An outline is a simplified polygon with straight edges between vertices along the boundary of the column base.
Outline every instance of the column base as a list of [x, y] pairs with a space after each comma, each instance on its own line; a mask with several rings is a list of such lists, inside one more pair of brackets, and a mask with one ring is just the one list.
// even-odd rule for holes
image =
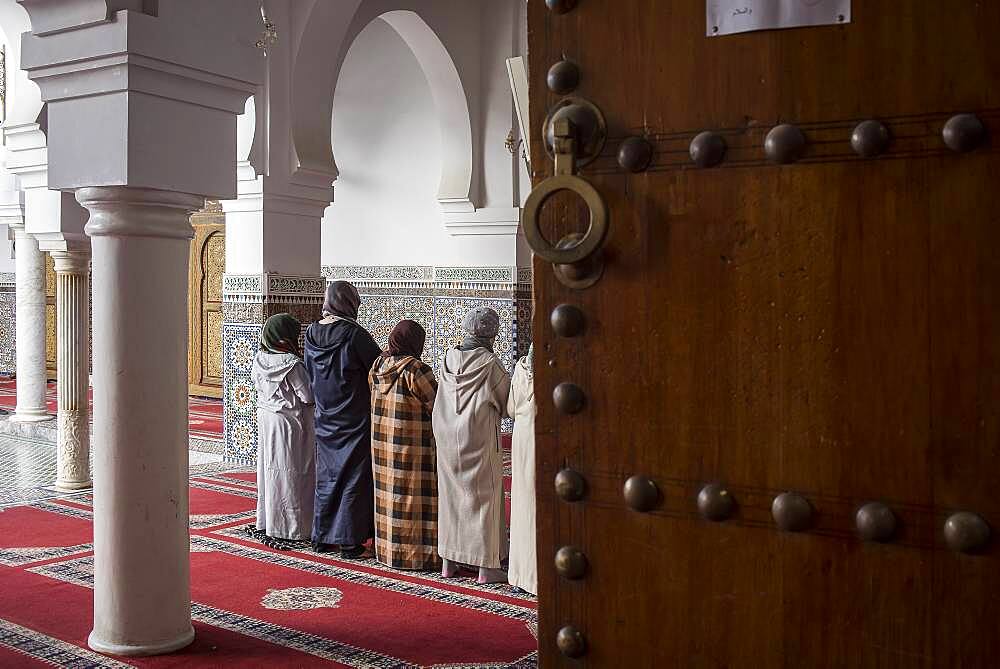
[[93, 484], [92, 480], [82, 481], [66, 481], [56, 480], [54, 485], [58, 490], [73, 491], [92, 488]]
[[166, 654], [185, 648], [193, 642], [196, 635], [192, 626], [185, 633], [175, 639], [154, 644], [134, 645], [122, 645], [103, 641], [96, 636], [96, 632], [92, 631], [88, 638], [88, 646], [93, 650], [103, 654], [121, 656], [146, 656]]
[[10, 416], [9, 421], [16, 423], [32, 423], [41, 422], [52, 419], [54, 417], [43, 410], [39, 413], [32, 411], [16, 412]]

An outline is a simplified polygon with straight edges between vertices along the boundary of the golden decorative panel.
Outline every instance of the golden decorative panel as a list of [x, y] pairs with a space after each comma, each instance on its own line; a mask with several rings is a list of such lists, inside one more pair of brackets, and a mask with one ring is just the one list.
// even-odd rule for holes
[[47, 373], [50, 378], [55, 378], [57, 371], [57, 340], [56, 329], [57, 325], [56, 316], [56, 274], [54, 268], [54, 261], [49, 254], [45, 252], [45, 283], [46, 305], [46, 363]]
[[202, 270], [203, 276], [202, 293], [204, 302], [222, 302], [223, 277], [225, 270], [225, 240], [223, 232], [215, 232], [209, 236], [203, 246], [202, 255]]
[[57, 348], [56, 319], [56, 306], [53, 304], [46, 304], [45, 313], [46, 311], [46, 356], [47, 368], [50, 370], [56, 370]]
[[54, 261], [50, 254], [45, 253], [45, 275], [46, 297], [54, 299], [56, 296], [56, 275], [54, 267]]
[[221, 397], [222, 391], [223, 347], [222, 342], [222, 287], [225, 268], [225, 251], [224, 216], [217, 201], [206, 201], [206, 208], [192, 215], [191, 221], [195, 234], [191, 243], [189, 261], [189, 389], [192, 394]]
[[223, 371], [223, 355], [222, 332], [223, 315], [221, 310], [205, 311], [205, 317], [203, 321], [203, 380], [213, 380], [217, 379], [221, 382]]

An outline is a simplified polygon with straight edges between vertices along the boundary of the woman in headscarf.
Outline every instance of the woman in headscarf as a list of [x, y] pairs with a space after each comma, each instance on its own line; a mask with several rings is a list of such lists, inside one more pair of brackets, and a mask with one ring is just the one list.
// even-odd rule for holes
[[462, 323], [467, 334], [461, 345], [445, 352], [440, 371], [440, 383], [433, 411], [433, 431], [437, 447], [439, 502], [439, 553], [442, 559], [442, 577], [454, 577], [460, 563], [479, 569], [479, 583], [506, 582], [506, 575], [500, 564], [507, 555], [502, 461], [500, 438], [500, 421], [505, 412], [510, 386], [510, 377], [492, 350], [499, 328], [499, 315], [493, 310], [483, 306], [470, 311]]
[[537, 594], [535, 495], [535, 437], [534, 432], [536, 409], [533, 384], [533, 343], [526, 356], [518, 361], [513, 375], [506, 413], [514, 420], [512, 443], [512, 472], [509, 579], [510, 584], [532, 594]]
[[363, 555], [365, 542], [374, 536], [372, 463], [371, 458], [371, 412], [368, 373], [381, 351], [369, 332], [356, 322], [361, 299], [356, 288], [348, 282], [338, 281], [328, 285], [323, 311], [324, 318], [308, 328], [305, 338], [305, 362], [315, 398], [316, 466], [315, 511], [312, 532], [313, 548], [318, 552], [328, 552], [338, 545], [342, 557], [355, 560]]
[[393, 568], [419, 570], [436, 568], [439, 563], [437, 552], [437, 486], [436, 457], [431, 420], [437, 386], [432, 369], [421, 361], [426, 335], [424, 328], [413, 320], [402, 320], [390, 334], [387, 350], [376, 361], [369, 376], [372, 393], [372, 443], [375, 492], [375, 559]]
[[268, 317], [262, 331], [260, 348], [253, 363], [252, 376], [257, 395], [258, 431], [258, 491], [256, 537], [272, 547], [285, 548], [277, 539], [307, 541], [311, 537], [315, 475], [313, 418], [311, 414], [314, 401], [307, 373], [299, 353], [298, 342], [302, 325], [288, 313], [282, 313]]

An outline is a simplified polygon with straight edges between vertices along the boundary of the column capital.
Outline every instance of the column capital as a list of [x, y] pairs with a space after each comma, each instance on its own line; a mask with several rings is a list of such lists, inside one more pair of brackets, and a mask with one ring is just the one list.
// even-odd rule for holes
[[40, 250], [47, 252], [64, 251], [90, 251], [90, 241], [84, 231], [89, 214], [75, 199], [74, 194], [42, 188], [32, 188], [25, 191], [25, 222], [27, 231], [38, 241]]
[[86, 226], [86, 233], [90, 236], [130, 236], [191, 239], [194, 233], [188, 218], [190, 214], [204, 207], [205, 198], [201, 196], [154, 189], [122, 187], [89, 187], [76, 190], [76, 198], [81, 205], [90, 211], [90, 219]]
[[46, 136], [37, 121], [29, 123], [5, 123], [3, 129], [4, 143], [6, 147], [5, 169], [11, 174], [17, 176], [20, 190], [39, 188], [45, 188], [48, 183], [47, 169], [48, 165]]
[[89, 250], [67, 250], [51, 251], [50, 254], [54, 262], [54, 270], [57, 275], [63, 274], [76, 275], [88, 275], [90, 271], [90, 263], [91, 255]]

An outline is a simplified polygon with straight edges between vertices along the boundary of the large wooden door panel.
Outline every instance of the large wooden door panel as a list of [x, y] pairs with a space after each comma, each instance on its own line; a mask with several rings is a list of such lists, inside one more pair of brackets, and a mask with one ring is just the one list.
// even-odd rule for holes
[[[996, 139], [968, 154], [953, 153], [941, 140], [941, 128], [953, 113], [975, 112], [995, 138], [1000, 132], [1000, 57], [987, 26], [1000, 27], [1000, 4], [854, 1], [851, 24], [706, 38], [704, 1], [584, 0], [561, 16], [535, 0], [528, 5], [532, 128], [542, 130], [545, 114], [559, 98], [545, 87], [547, 68], [564, 56], [580, 64], [580, 95], [602, 108], [610, 137], [600, 157], [581, 172], [603, 195], [612, 217], [603, 279], [591, 289], [574, 291], [555, 280], [551, 265], [535, 259], [537, 397], [551, 397], [555, 385], [568, 380], [583, 387], [588, 401], [580, 415], [565, 415], [541, 401], [537, 423], [539, 496], [540, 648], [543, 665], [733, 667], [990, 667], [1000, 655], [1000, 552], [995, 541], [976, 555], [959, 554], [946, 546], [942, 529], [950, 513], [977, 512], [1000, 532], [1000, 507], [994, 479], [1000, 467], [1000, 202], [995, 183], [1000, 161]], [[799, 163], [769, 164], [762, 147], [768, 130], [786, 121], [802, 127], [808, 143]], [[888, 504], [900, 523], [892, 542], [866, 543], [857, 536], [856, 511], [871, 500]], [[770, 510], [775, 496], [789, 490], [808, 498], [814, 515], [808, 531], [780, 532]], [[893, 138], [886, 155], [862, 160], [850, 147], [851, 130], [866, 118], [883, 121]], [[550, 241], [578, 227], [583, 212], [573, 199], [558, 196], [543, 209], [540, 226]], [[696, 502], [701, 487], [722, 481], [738, 503], [734, 516], [721, 524], [701, 518]], [[716, 168], [696, 169], [687, 155], [690, 139], [703, 130], [719, 131], [728, 144], [726, 159]], [[615, 160], [622, 139], [645, 135], [655, 148], [650, 170], [628, 175]], [[655, 480], [662, 497], [653, 512], [628, 509], [621, 486], [633, 474]], [[582, 338], [556, 338], [548, 321], [559, 303], [577, 304], [588, 318]], [[586, 577], [572, 582], [556, 575], [551, 557], [561, 545], [580, 546], [590, 564]], [[561, 500], [550, 483], [564, 466], [582, 473], [589, 490], [580, 503]], [[586, 655], [573, 662], [560, 654], [554, 639], [564, 625], [576, 626], [588, 640]], [[535, 184], [553, 173], [539, 134], [531, 138]]]
[[195, 232], [191, 245], [189, 277], [189, 390], [190, 394], [214, 397], [222, 397], [222, 286], [225, 269], [225, 233], [224, 216], [217, 201], [209, 201], [205, 209], [193, 215], [191, 219]]

